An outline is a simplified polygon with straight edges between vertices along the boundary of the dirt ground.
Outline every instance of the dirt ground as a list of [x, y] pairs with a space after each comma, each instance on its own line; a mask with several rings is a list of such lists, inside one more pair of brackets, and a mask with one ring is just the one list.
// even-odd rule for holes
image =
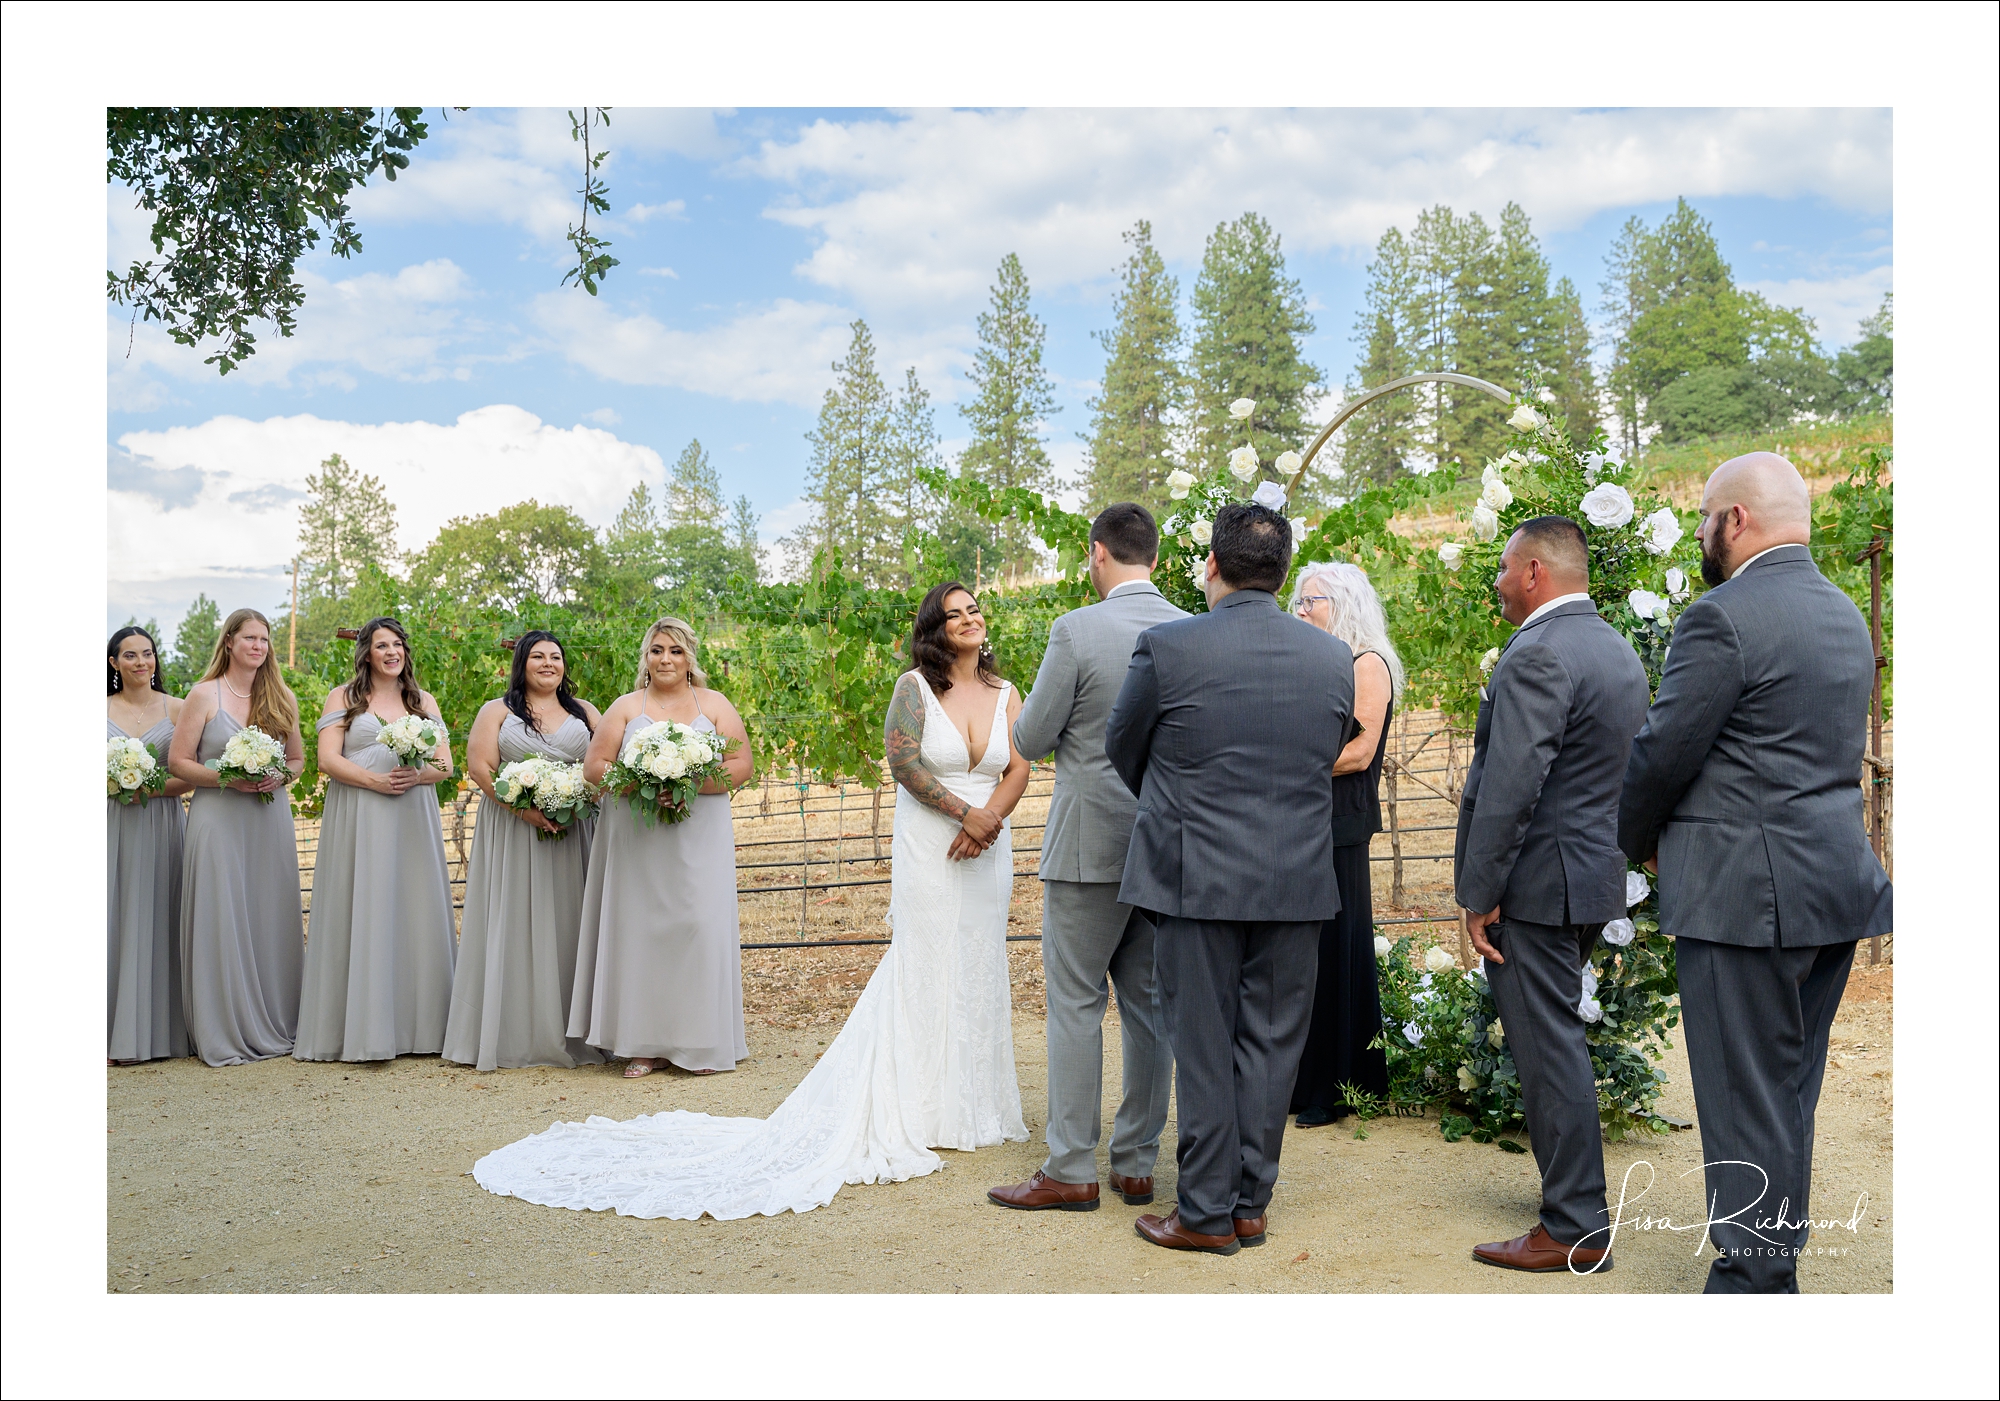
[[[1034, 1141], [945, 1156], [946, 1170], [905, 1184], [845, 1187], [831, 1205], [807, 1214], [722, 1223], [646, 1221], [544, 1208], [485, 1193], [467, 1174], [478, 1156], [560, 1119], [623, 1117], [675, 1108], [764, 1116], [780, 1102], [832, 1034], [832, 1024], [793, 1027], [750, 1016], [751, 1057], [733, 1074], [699, 1078], [675, 1072], [624, 1082], [614, 1068], [477, 1072], [424, 1057], [362, 1067], [278, 1060], [214, 1071], [191, 1059], [109, 1070], [109, 1288], [112, 1292], [1527, 1292], [1696, 1292], [1707, 1264], [1695, 1233], [1632, 1231], [1617, 1242], [1614, 1273], [1593, 1279], [1513, 1274], [1475, 1264], [1468, 1247], [1527, 1229], [1538, 1202], [1532, 1159], [1484, 1145], [1443, 1142], [1432, 1120], [1373, 1121], [1361, 1139], [1347, 1126], [1288, 1132], [1267, 1246], [1224, 1258], [1160, 1251], [1132, 1231], [1140, 1210], [1109, 1198], [1096, 1213], [1017, 1213], [989, 1205], [986, 1187], [1026, 1177], [1039, 1164], [1046, 1054], [1027, 973], [1039, 973], [1034, 946], [1015, 946], [1016, 1042], [1022, 1097]], [[1839, 1017], [1817, 1129], [1814, 1213], [1846, 1220], [1861, 1202], [1855, 1228], [1820, 1231], [1800, 1273], [1807, 1292], [1886, 1292], [1891, 1289], [1892, 971], [1858, 966]], [[1605, 1148], [1614, 1198], [1627, 1175], [1637, 1212], [1699, 1220], [1699, 1129]], [[829, 1001], [850, 1002], [879, 948], [764, 955], [789, 970], [812, 958]], [[1666, 1112], [1694, 1118], [1684, 1054], [1669, 1057]], [[1172, 1201], [1174, 1130], [1170, 1120], [1159, 1173], [1160, 1202]], [[791, 974], [757, 1009], [784, 1015]], [[1117, 1084], [1115, 1032], [1109, 1036], [1107, 1084]]]

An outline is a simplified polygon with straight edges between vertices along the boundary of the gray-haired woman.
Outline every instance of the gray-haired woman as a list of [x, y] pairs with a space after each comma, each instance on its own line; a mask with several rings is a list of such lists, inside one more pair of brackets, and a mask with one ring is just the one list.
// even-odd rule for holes
[[1380, 1032], [1381, 1014], [1374, 949], [1369, 852], [1370, 837], [1382, 828], [1378, 795], [1389, 721], [1405, 682], [1402, 663], [1388, 637], [1383, 608], [1365, 572], [1350, 563], [1320, 563], [1304, 567], [1291, 600], [1295, 616], [1347, 642], [1355, 657], [1355, 716], [1363, 729], [1342, 751], [1333, 769], [1333, 861], [1342, 904], [1338, 916], [1322, 923], [1315, 1005], [1290, 1104], [1300, 1129], [1327, 1125], [1351, 1111], [1341, 1094], [1343, 1084], [1377, 1096], [1388, 1091], [1385, 1053], [1368, 1045]]

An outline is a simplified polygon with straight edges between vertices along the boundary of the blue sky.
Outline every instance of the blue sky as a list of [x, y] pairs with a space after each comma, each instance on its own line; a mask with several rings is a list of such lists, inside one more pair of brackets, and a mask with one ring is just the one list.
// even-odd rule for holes
[[[479, 110], [440, 121], [402, 179], [369, 187], [354, 201], [366, 250], [354, 259], [309, 258], [299, 334], [262, 337], [260, 353], [225, 380], [154, 330], [107, 316], [111, 546], [108, 618], [157, 616], [170, 630], [198, 588], [230, 607], [280, 601], [304, 476], [331, 450], [384, 479], [399, 508], [404, 547], [420, 547], [450, 515], [484, 512], [529, 496], [568, 504], [602, 525], [637, 480], [653, 482], [691, 437], [709, 446], [729, 492], [749, 495], [772, 539], [798, 520], [808, 429], [856, 315], [870, 321], [892, 379], [912, 364], [937, 399], [948, 451], [964, 433], [956, 412], [994, 265], [1009, 250], [1021, 254], [1049, 331], [1047, 357], [1062, 408], [1046, 426], [1058, 469], [1076, 471], [1122, 244], [1119, 233], [1144, 216], [1186, 295], [1213, 226], [1252, 208], [1273, 221], [1319, 323], [1308, 350], [1337, 386], [1356, 358], [1351, 336], [1374, 240], [1434, 202], [1494, 216], [1509, 198], [1526, 208], [1558, 272], [1573, 278], [1594, 310], [1605, 248], [1628, 216], [1656, 220], [1684, 193], [1712, 222], [1740, 281], [1813, 315], [1829, 348], [1844, 344], [1891, 284], [1890, 121], [1885, 109], [1473, 110], [703, 111], [615, 110], [608, 136], [615, 269], [597, 299], [559, 285], [580, 160], [560, 110]], [[141, 248], [146, 222], [115, 189], [107, 210], [110, 266]]]

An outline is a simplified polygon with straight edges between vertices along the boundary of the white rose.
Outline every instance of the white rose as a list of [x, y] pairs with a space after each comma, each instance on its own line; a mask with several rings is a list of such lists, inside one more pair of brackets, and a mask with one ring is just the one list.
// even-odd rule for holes
[[1456, 968], [1455, 959], [1440, 946], [1433, 945], [1425, 951], [1424, 967], [1431, 972], [1441, 972]]
[[1598, 976], [1592, 966], [1585, 964], [1581, 970], [1580, 984], [1581, 992], [1584, 997], [1593, 997], [1598, 990], [1599, 984]]
[[129, 790], [136, 790], [142, 783], [145, 776], [143, 772], [136, 767], [128, 767], [120, 770], [119, 781], [122, 788]]
[[687, 760], [677, 751], [671, 750], [662, 755], [665, 768], [664, 777], [673, 778], [680, 778], [685, 776], [688, 768]]
[[1424, 1038], [1421, 1030], [1413, 1020], [1405, 1023], [1401, 1029], [1407, 1040], [1412, 1047], [1421, 1047]]
[[1481, 482], [1483, 486], [1503, 479], [1500, 463], [1493, 461], [1489, 461], [1482, 470]]
[[1187, 568], [1190, 579], [1196, 587], [1200, 587], [1204, 584], [1206, 576], [1206, 561], [1204, 556], [1191, 556], [1187, 562]]
[[1481, 497], [1482, 502], [1497, 512], [1511, 505], [1514, 499], [1513, 493], [1504, 481], [1497, 477], [1485, 484]]
[[1510, 449], [1498, 460], [1498, 467], [1503, 470], [1510, 469], [1518, 469], [1526, 465], [1528, 460], [1518, 450]]
[[1656, 555], [1667, 554], [1683, 536], [1681, 524], [1671, 509], [1664, 507], [1645, 517], [1642, 523], [1646, 549]]
[[1602, 1010], [1601, 1005], [1594, 997], [1585, 997], [1580, 1000], [1577, 1009], [1580, 1016], [1586, 1023], [1596, 1023], [1602, 1020]]
[[1291, 529], [1293, 546], [1296, 550], [1304, 541], [1309, 531], [1308, 523], [1302, 518], [1289, 518], [1288, 523]]
[[1534, 431], [1540, 429], [1547, 421], [1531, 405], [1523, 404], [1517, 407], [1507, 421], [1508, 426], [1520, 431]]
[[1626, 880], [1626, 902], [1629, 907], [1636, 905], [1645, 899], [1650, 892], [1651, 887], [1646, 875], [1639, 871], [1628, 869]]
[[1553, 389], [1545, 386], [1538, 391], [1537, 397], [1541, 403], [1554, 403], [1556, 396]]
[[541, 766], [537, 764], [522, 764], [515, 776], [517, 781], [521, 787], [531, 789], [537, 786], [544, 776]]
[[1497, 1018], [1488, 1025], [1487, 1032], [1489, 1046], [1495, 1049], [1501, 1048], [1504, 1044], [1504, 1028], [1500, 1020]]
[[656, 751], [646, 757], [643, 766], [645, 771], [658, 778], [665, 778], [673, 776], [670, 769], [668, 752]]
[[1641, 619], [1652, 621], [1664, 621], [1667, 613], [1667, 602], [1659, 596], [1646, 589], [1635, 589], [1628, 594], [1628, 604]]
[[1457, 1071], [1457, 1081], [1460, 1091], [1469, 1093], [1478, 1087], [1479, 1081], [1468, 1065], [1462, 1064]]
[[1464, 548], [1461, 544], [1454, 542], [1447, 542], [1439, 546], [1437, 553], [1442, 566], [1450, 571], [1456, 571], [1461, 567]]
[[1241, 421], [1249, 419], [1255, 411], [1256, 401], [1248, 398], [1239, 398], [1231, 402], [1228, 411], [1232, 419]]
[[1185, 470], [1176, 469], [1167, 475], [1166, 482], [1169, 488], [1172, 500], [1184, 500], [1197, 479]]
[[1259, 463], [1255, 449], [1252, 445], [1246, 444], [1232, 451], [1229, 456], [1229, 470], [1238, 480], [1246, 482], [1259, 474]]
[[1274, 463], [1275, 469], [1281, 474], [1288, 477], [1297, 472], [1302, 464], [1302, 457], [1296, 452], [1288, 451], [1278, 455]]
[[1196, 520], [1190, 526], [1190, 536], [1196, 545], [1206, 547], [1211, 543], [1213, 532], [1213, 523], [1206, 520]]
[[1579, 504], [1581, 511], [1592, 525], [1602, 529], [1619, 528], [1630, 522], [1636, 512], [1631, 498], [1622, 487], [1607, 483], [1598, 485], [1584, 495]]
[[1499, 522], [1498, 515], [1482, 501], [1475, 504], [1471, 516], [1471, 528], [1475, 538], [1483, 543], [1496, 539]]
[[1605, 458], [1602, 453], [1590, 452], [1581, 455], [1580, 462], [1587, 484], [1594, 486], [1605, 465]]
[[1684, 599], [1687, 593], [1687, 578], [1685, 573], [1680, 567], [1671, 567], [1666, 571], [1665, 582], [1670, 596], [1675, 602]]
[[1497, 646], [1489, 649], [1479, 660], [1479, 668], [1483, 677], [1490, 677], [1501, 655], [1501, 649]]
[[1281, 510], [1287, 499], [1285, 489], [1276, 481], [1266, 481], [1261, 483], [1251, 497], [1252, 501], [1274, 511]]
[[1622, 917], [1606, 924], [1601, 932], [1605, 942], [1616, 947], [1623, 947], [1629, 945], [1635, 937], [1636, 929], [1634, 922], [1629, 918]]
[[1374, 951], [1378, 958], [1390, 956], [1393, 948], [1390, 940], [1377, 934], [1374, 939]]

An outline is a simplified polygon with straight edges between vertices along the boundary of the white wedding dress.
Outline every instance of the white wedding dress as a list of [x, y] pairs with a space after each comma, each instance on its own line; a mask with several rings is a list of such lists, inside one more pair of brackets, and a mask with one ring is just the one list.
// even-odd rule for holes
[[[724, 1219], [807, 1211], [829, 1203], [843, 1184], [908, 1180], [942, 1168], [935, 1146], [964, 1150], [1027, 1138], [1014, 1062], [1005, 936], [1014, 875], [1009, 829], [977, 859], [953, 862], [945, 855], [959, 826], [898, 788], [892, 843], [891, 943], [842, 1030], [801, 1084], [767, 1120], [672, 1111], [621, 1122], [600, 1116], [564, 1123], [486, 1155], [473, 1167], [474, 1180], [491, 1192], [546, 1205], [648, 1218]], [[920, 762], [953, 793], [974, 806], [987, 801], [1008, 761], [1007, 688], [1002, 688], [987, 750], [975, 766], [959, 733], [917, 673], [926, 708]]]

